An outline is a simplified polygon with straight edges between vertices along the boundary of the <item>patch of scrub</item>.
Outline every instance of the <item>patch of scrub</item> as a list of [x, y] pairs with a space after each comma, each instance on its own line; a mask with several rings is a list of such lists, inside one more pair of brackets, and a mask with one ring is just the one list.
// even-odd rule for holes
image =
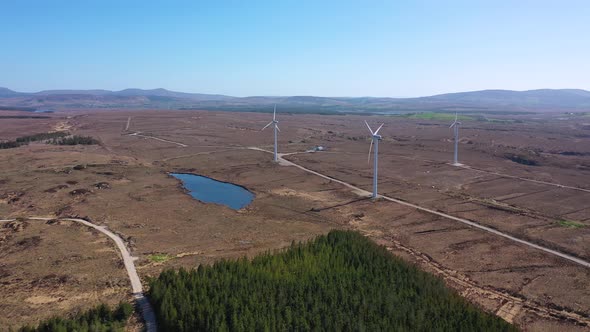
[[570, 228], [582, 228], [586, 226], [586, 225], [575, 221], [567, 220], [562, 220], [558, 221], [558, 223], [560, 226]]
[[150, 261], [157, 263], [161, 263], [166, 261], [170, 259], [170, 258], [171, 257], [166, 254], [153, 254], [148, 257]]
[[178, 173], [170, 173], [170, 175], [182, 181], [183, 185], [189, 192], [192, 197], [205, 203], [213, 203], [225, 205], [235, 210], [243, 208], [251, 203], [255, 196], [253, 193], [243, 187], [233, 184], [219, 181], [206, 177], [194, 174]]
[[309, 200], [316, 201], [330, 201], [330, 197], [326, 194], [322, 192], [317, 193], [313, 193], [301, 191], [297, 191], [292, 189], [286, 188], [277, 189], [269, 191], [274, 194], [286, 197], [298, 197]]

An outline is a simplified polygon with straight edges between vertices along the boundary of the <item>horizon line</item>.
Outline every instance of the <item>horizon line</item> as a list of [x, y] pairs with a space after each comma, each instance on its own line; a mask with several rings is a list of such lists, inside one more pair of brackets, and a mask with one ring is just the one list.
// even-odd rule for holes
[[339, 98], [379, 98], [402, 99], [424, 98], [450, 94], [467, 93], [491, 91], [525, 92], [546, 90], [555, 91], [559, 91], [576, 90], [590, 92], [590, 90], [579, 88], [542, 88], [519, 90], [496, 88], [492, 88], [476, 90], [445, 92], [425, 95], [411, 96], [374, 96], [370, 95], [356, 96], [328, 96], [308, 94], [276, 95], [266, 95], [262, 94], [258, 95], [244, 95], [240, 96], [220, 93], [198, 92], [191, 92], [172, 90], [163, 87], [151, 88], [134, 88], [132, 87], [119, 90], [114, 90], [101, 88], [79, 89], [58, 88], [54, 89], [45, 89], [37, 91], [19, 91], [13, 90], [4, 86], [0, 86], [0, 89], [5, 89], [15, 93], [32, 94], [38, 94], [46, 92], [67, 91], [78, 91], [83, 92], [98, 91], [111, 92], [115, 93], [130, 90], [152, 91], [157, 90], [163, 90], [168, 92], [190, 94], [213, 95], [237, 98], [251, 98], [255, 97], [274, 98], [303, 97]]

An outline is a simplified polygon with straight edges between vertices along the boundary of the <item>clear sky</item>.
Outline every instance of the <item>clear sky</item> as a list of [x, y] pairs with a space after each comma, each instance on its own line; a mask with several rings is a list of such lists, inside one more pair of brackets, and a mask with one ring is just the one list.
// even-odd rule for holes
[[580, 88], [590, 90], [590, 1], [546, 0], [384, 1], [282, 1], [157, 1], [103, 0], [53, 1], [0, 0], [0, 85], [18, 91], [36, 91], [46, 89], [86, 89], [163, 88], [187, 92], [218, 93], [238, 96], [257, 95], [382, 96], [401, 97], [496, 88], [521, 90], [541, 88]]

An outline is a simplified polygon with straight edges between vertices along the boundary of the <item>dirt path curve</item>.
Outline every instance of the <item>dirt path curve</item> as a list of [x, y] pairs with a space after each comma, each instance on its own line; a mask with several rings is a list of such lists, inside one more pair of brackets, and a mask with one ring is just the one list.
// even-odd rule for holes
[[135, 132], [128, 135], [129, 136], [133, 136], [140, 137], [157, 140], [163, 142], [169, 143], [177, 145], [181, 147], [188, 147], [188, 145], [182, 143], [164, 139], [153, 136], [145, 135], [141, 134], [141, 132]]
[[[141, 281], [137, 273], [134, 263], [135, 257], [132, 257], [122, 239], [117, 235], [109, 230], [104, 226], [99, 226], [85, 220], [76, 218], [59, 218], [62, 220], [76, 222], [92, 228], [106, 235], [114, 241], [120, 252], [131, 283], [133, 295], [144, 320], [147, 332], [156, 332], [157, 328], [155, 314], [151, 305], [143, 292]], [[51, 220], [53, 218], [34, 217], [30, 217], [26, 219], [45, 221]], [[14, 221], [14, 219], [9, 219], [7, 220], [0, 220], [2, 222]]]
[[[425, 212], [466, 224], [472, 227], [477, 228], [496, 235], [506, 238], [510, 240], [545, 252], [558, 257], [563, 258], [585, 267], [590, 268], [590, 262], [584, 260], [555, 250], [544, 247], [528, 241], [517, 238], [508, 234], [486, 226], [461, 218], [449, 215], [445, 213], [430, 209], [391, 197], [379, 195], [380, 198], [402, 205], [406, 206]], [[283, 158], [284, 154], [278, 154], [279, 164], [286, 166], [294, 166], [304, 171], [321, 177], [325, 179], [339, 183], [351, 189], [360, 196], [369, 196], [371, 193], [353, 185], [309, 169], [287, 160]], [[254, 147], [250, 147], [249, 149], [271, 153], [273, 152]]]

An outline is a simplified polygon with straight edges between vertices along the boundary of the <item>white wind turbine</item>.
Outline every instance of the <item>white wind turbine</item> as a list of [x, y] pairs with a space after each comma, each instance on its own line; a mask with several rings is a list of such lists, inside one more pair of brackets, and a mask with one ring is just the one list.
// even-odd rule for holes
[[277, 132], [281, 132], [278, 126], [278, 120], [276, 120], [276, 103], [274, 106], [273, 119], [272, 121], [268, 123], [265, 127], [263, 127], [261, 131], [274, 124], [274, 161], [276, 162], [278, 161], [277, 136], [278, 136]]
[[368, 157], [368, 162], [370, 162], [371, 152], [373, 145], [375, 146], [374, 151], [374, 164], [373, 185], [373, 189], [372, 198], [377, 198], [378, 195], [377, 190], [378, 168], [378, 144], [382, 137], [381, 135], [378, 135], [378, 133], [384, 124], [378, 127], [378, 129], [373, 132], [373, 131], [367, 122], [368, 121], [364, 121], [367, 127], [371, 134], [371, 142]]
[[462, 123], [458, 121], [458, 114], [456, 113], [455, 121], [451, 124], [449, 128], [453, 128], [454, 130], [454, 160], [453, 165], [456, 166], [462, 165], [458, 162], [458, 152], [459, 132], [459, 127]]

